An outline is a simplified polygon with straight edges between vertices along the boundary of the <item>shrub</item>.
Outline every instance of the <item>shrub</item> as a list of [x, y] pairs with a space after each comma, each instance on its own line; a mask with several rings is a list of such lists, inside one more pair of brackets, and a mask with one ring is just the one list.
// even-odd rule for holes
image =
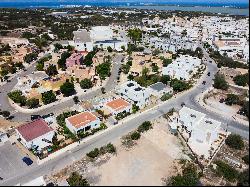
[[161, 101], [166, 101], [172, 97], [172, 95], [168, 93], [164, 94], [161, 98], [160, 97]]
[[131, 134], [131, 139], [134, 140], [138, 140], [141, 136], [139, 132], [136, 131]]
[[240, 173], [238, 180], [237, 186], [249, 186], [249, 169], [244, 170], [242, 173]]
[[147, 121], [143, 123], [138, 127], [137, 131], [138, 129], [138, 132], [143, 133], [145, 131], [147, 131], [152, 128], [152, 123], [149, 121]]
[[225, 79], [224, 75], [220, 74], [216, 74], [215, 77], [213, 87], [217, 89], [226, 90], [230, 87], [229, 86]]
[[187, 167], [183, 169], [183, 174], [181, 175], [179, 174], [176, 176], [171, 177], [167, 183], [167, 185], [172, 186], [197, 186], [199, 179], [197, 172], [197, 170], [195, 166], [190, 164]]
[[230, 105], [230, 106], [236, 104], [238, 104], [240, 100], [239, 96], [234, 94], [227, 94], [227, 98], [225, 100], [225, 104]]
[[249, 84], [249, 73], [245, 73], [247, 74], [239, 75], [235, 76], [233, 79], [234, 83], [239, 86], [247, 86], [245, 85]]
[[223, 176], [226, 179], [231, 182], [235, 181], [236, 178], [237, 180], [238, 175], [238, 171], [233, 168], [227, 164], [222, 161], [216, 161], [215, 164], [217, 165], [216, 172], [219, 176]]
[[241, 136], [239, 135], [234, 134], [230, 134], [226, 139], [225, 141], [226, 145], [227, 145], [232, 148], [239, 150], [243, 149], [244, 147], [244, 142]]
[[245, 164], [249, 164], [249, 155], [244, 155], [246, 156], [242, 157], [242, 161], [243, 160]]
[[96, 148], [85, 155], [89, 156], [88, 157], [92, 158], [96, 158], [99, 154], [100, 153], [98, 148]]
[[73, 172], [67, 180], [68, 184], [71, 186], [90, 186], [89, 181], [88, 183], [87, 179], [83, 178], [82, 177], [79, 173], [75, 172]]
[[115, 153], [116, 151], [116, 149], [114, 145], [110, 143], [106, 145], [107, 152], [110, 153]]

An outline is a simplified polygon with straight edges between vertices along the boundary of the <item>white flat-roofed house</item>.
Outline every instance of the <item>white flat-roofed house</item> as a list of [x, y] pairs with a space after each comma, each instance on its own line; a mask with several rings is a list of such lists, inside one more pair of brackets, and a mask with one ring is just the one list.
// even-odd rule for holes
[[218, 138], [218, 134], [221, 124], [222, 123], [215, 120], [206, 118], [203, 118], [193, 129], [191, 133], [191, 136], [190, 141], [194, 140], [201, 143], [211, 144]]
[[187, 55], [181, 55], [180, 57], [175, 60], [170, 64], [166, 67], [163, 67], [162, 74], [164, 75], [168, 75], [172, 78], [174, 79], [175, 78], [180, 80], [184, 80], [189, 81], [193, 74], [195, 74], [201, 65], [201, 59]]
[[221, 122], [211, 119], [206, 117], [206, 114], [197, 111], [186, 107], [183, 107], [179, 112], [179, 117], [175, 119], [172, 123], [176, 123], [178, 127], [179, 126], [183, 126], [190, 134], [189, 138], [188, 139], [188, 144], [194, 152], [198, 155], [204, 155], [207, 159], [210, 155], [209, 150], [210, 150], [212, 146], [219, 138], [219, 133], [224, 132], [221, 127]]
[[121, 98], [118, 98], [106, 103], [104, 106], [104, 107], [108, 109], [112, 115], [116, 115], [123, 112], [127, 112], [125, 113], [131, 112], [132, 106], [132, 104], [131, 104], [125, 100]]
[[206, 115], [205, 114], [189, 108], [185, 107], [183, 107], [179, 112], [179, 119], [178, 119], [180, 124], [182, 124], [190, 133], [196, 125], [199, 124]]
[[101, 122], [99, 121], [101, 120], [92, 113], [90, 112], [83, 112], [81, 113], [80, 113], [65, 119], [66, 125], [69, 129], [69, 130], [75, 134], [76, 134], [80, 131], [84, 131], [85, 132], [89, 130], [94, 129], [99, 127]]
[[85, 29], [80, 29], [78, 30], [73, 32], [74, 37], [72, 42], [71, 40], [70, 44], [69, 42], [70, 45], [74, 46], [77, 51], [87, 51], [89, 52], [93, 50], [93, 43], [90, 36], [89, 32]]
[[53, 129], [42, 119], [39, 119], [32, 122], [19, 126], [16, 130], [18, 138], [23, 145], [29, 149], [34, 149], [38, 151], [40, 151], [44, 148], [50, 146], [52, 142], [52, 139], [55, 133]]
[[131, 101], [135, 104], [141, 108], [145, 107], [149, 102], [150, 96], [150, 91], [146, 88], [140, 86], [137, 82], [133, 81], [129, 81], [121, 85], [119, 89], [118, 88], [118, 92], [125, 100], [129, 100]]

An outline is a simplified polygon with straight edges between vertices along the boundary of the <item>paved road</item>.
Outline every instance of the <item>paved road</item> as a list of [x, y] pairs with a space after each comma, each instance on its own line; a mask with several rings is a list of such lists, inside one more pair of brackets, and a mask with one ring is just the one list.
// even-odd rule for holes
[[[72, 163], [77, 160], [81, 159], [87, 152], [91, 151], [94, 147], [99, 147], [109, 142], [113, 142], [118, 138], [138, 127], [142, 122], [155, 119], [161, 116], [167, 112], [172, 108], [181, 109], [181, 103], [184, 102], [189, 107], [200, 111], [206, 113], [210, 117], [219, 120], [225, 124], [223, 128], [228, 128], [228, 130], [239, 134], [248, 139], [249, 133], [249, 127], [243, 125], [218, 115], [212, 112], [207, 111], [196, 102], [195, 98], [197, 95], [211, 86], [214, 75], [217, 71], [217, 66], [213, 63], [207, 63], [207, 67], [209, 72], [211, 72], [211, 77], [207, 76], [201, 81], [205, 80], [207, 83], [204, 85], [200, 83], [193, 89], [185, 93], [177, 98], [174, 98], [152, 110], [143, 113], [135, 117], [128, 120], [122, 124], [120, 124], [114, 128], [108, 130], [102, 134], [85, 143], [80, 145], [72, 150], [61, 155], [54, 159], [43, 164], [39, 166], [33, 166], [25, 170], [21, 173], [14, 175], [10, 176], [0, 183], [0, 185], [15, 185], [15, 184], [27, 182], [39, 176], [49, 174], [59, 170]], [[205, 57], [210, 60], [207, 54], [205, 52]], [[115, 76], [112, 77], [115, 79]]]
[[[21, 121], [21, 122], [25, 121], [29, 121], [32, 114], [38, 114], [36, 113], [30, 113], [28, 114], [15, 111], [15, 109], [9, 104], [8, 99], [7, 93], [17, 84], [17, 77], [14, 77], [10, 83], [8, 83], [1, 87], [0, 100], [0, 108], [3, 110], [7, 110], [11, 112], [11, 114], [14, 114], [15, 118], [14, 117], [13, 121]], [[113, 58], [113, 65], [112, 72], [107, 84], [106, 83], [105, 89], [107, 92], [110, 91], [115, 88], [119, 69], [121, 66], [121, 62], [123, 58], [123, 55], [119, 54]], [[39, 115], [44, 115], [50, 113], [58, 113], [62, 110], [66, 108], [71, 107], [74, 105], [73, 99], [71, 99], [58, 104], [46, 109], [39, 111]], [[87, 93], [79, 97], [80, 100], [88, 100], [97, 96], [101, 94], [101, 89], [99, 89], [92, 92]], [[35, 64], [28, 68], [26, 72], [22, 72], [18, 77], [20, 77], [31, 74], [35, 69]]]

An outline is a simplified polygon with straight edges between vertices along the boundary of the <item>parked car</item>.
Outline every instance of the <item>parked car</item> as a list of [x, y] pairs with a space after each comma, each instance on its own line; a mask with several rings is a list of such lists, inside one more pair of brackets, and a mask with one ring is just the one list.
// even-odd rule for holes
[[54, 116], [54, 113], [48, 113], [50, 114], [43, 115], [42, 118], [44, 119], [49, 117]]
[[39, 115], [31, 115], [31, 120], [35, 120], [43, 117]]
[[28, 157], [23, 157], [22, 160], [27, 166], [29, 166], [33, 164], [33, 161]]
[[211, 59], [209, 62], [212, 63]]
[[8, 117], [7, 116], [6, 120], [12, 120], [15, 116], [12, 115]]
[[210, 76], [210, 72], [209, 71], [207, 75]]

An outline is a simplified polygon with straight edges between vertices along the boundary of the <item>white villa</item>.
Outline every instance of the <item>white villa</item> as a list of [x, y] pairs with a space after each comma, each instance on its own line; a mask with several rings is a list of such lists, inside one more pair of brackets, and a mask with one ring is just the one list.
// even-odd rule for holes
[[206, 114], [197, 111], [186, 107], [184, 106], [179, 112], [179, 116], [175, 118], [174, 119], [171, 123], [173, 124], [177, 124], [177, 126], [182, 127], [189, 133], [190, 133], [190, 137], [188, 139], [188, 143], [189, 145], [196, 154], [200, 156], [203, 155], [207, 158], [210, 156], [208, 151], [212, 148], [213, 143], [217, 141], [221, 132], [224, 132], [221, 127], [221, 122], [211, 119], [206, 117]]
[[140, 86], [137, 82], [133, 81], [129, 81], [123, 84], [122, 84], [118, 90], [118, 92], [124, 99], [132, 101], [135, 104], [141, 108], [145, 107], [148, 104], [150, 96], [150, 91], [146, 88]]
[[175, 60], [169, 65], [167, 67], [163, 67], [162, 74], [164, 75], [168, 75], [172, 78], [176, 78], [180, 80], [186, 80], [186, 81], [190, 80], [190, 79], [194, 73], [196, 73], [199, 68], [201, 65], [201, 59], [187, 55], [181, 55], [180, 57]]

